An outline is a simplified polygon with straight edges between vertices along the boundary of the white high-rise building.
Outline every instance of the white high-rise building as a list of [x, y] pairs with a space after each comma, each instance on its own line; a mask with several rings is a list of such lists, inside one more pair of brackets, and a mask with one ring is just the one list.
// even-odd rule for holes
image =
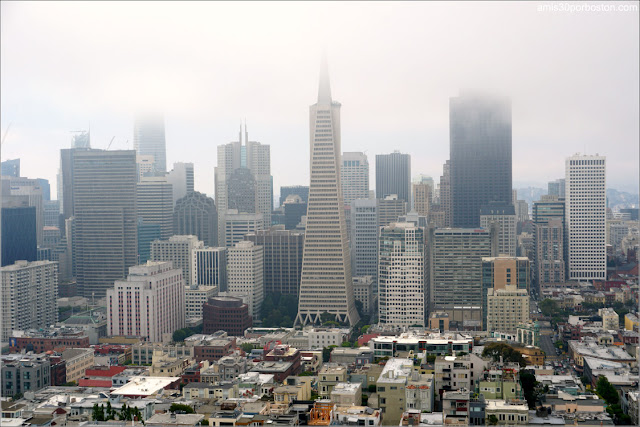
[[224, 236], [226, 236], [225, 244], [228, 249], [237, 243], [243, 240], [245, 235], [249, 233], [254, 233], [265, 229], [265, 222], [262, 213], [240, 213], [234, 209], [229, 209], [224, 220]]
[[359, 199], [366, 199], [369, 195], [369, 166], [366, 154], [359, 152], [343, 152], [342, 157], [341, 179], [344, 202], [345, 205], [351, 206], [354, 200]]
[[606, 259], [606, 156], [577, 154], [566, 159], [565, 196], [565, 223], [568, 246], [568, 280], [605, 280], [607, 271]]
[[22, 330], [43, 328], [48, 327], [56, 323], [58, 319], [58, 309], [57, 305], [58, 291], [58, 263], [50, 261], [16, 261], [14, 264], [0, 268], [2, 284], [0, 297], [1, 301], [2, 323], [2, 342], [6, 342], [11, 335], [12, 330]]
[[194, 250], [205, 247], [203, 242], [198, 240], [197, 236], [189, 235], [179, 235], [170, 237], [168, 240], [156, 240], [151, 243], [151, 251], [150, 260], [155, 261], [172, 261], [174, 268], [182, 270], [183, 279], [186, 286], [190, 287], [195, 285], [192, 281], [193, 274], [192, 269], [194, 265]]
[[194, 249], [192, 275], [191, 283], [200, 286], [215, 286], [222, 292], [227, 291], [227, 249], [223, 247], [203, 247]]
[[227, 249], [228, 257], [227, 263], [228, 285], [228, 293], [232, 296], [248, 295], [248, 299], [249, 311], [253, 318], [254, 322], [261, 319], [261, 308], [264, 297], [264, 256], [263, 247], [256, 245], [250, 241], [241, 241]]
[[164, 334], [170, 334], [185, 326], [185, 292], [182, 271], [174, 268], [171, 262], [159, 262], [149, 261], [145, 264], [130, 267], [127, 279], [116, 281], [112, 289], [107, 290], [107, 334], [111, 336], [129, 336], [146, 337], [149, 342], [161, 342]]
[[378, 286], [379, 308], [379, 322], [403, 326], [420, 325], [425, 326], [425, 304], [426, 300], [425, 287], [425, 230], [410, 223], [395, 223], [382, 227], [380, 231]]
[[245, 124], [244, 139], [243, 145], [242, 129], [240, 129], [238, 141], [218, 146], [218, 164], [215, 170], [215, 198], [218, 211], [218, 237], [220, 242], [226, 241], [225, 237], [225, 219], [229, 210], [228, 189], [229, 179], [235, 170], [241, 168], [249, 168], [255, 180], [256, 202], [256, 212], [262, 214], [263, 220], [267, 227], [271, 227], [271, 213], [273, 208], [272, 185], [272, 179], [270, 171], [270, 146], [253, 141], [249, 141], [247, 129]]
[[359, 315], [355, 306], [352, 281], [351, 260], [348, 244], [344, 205], [340, 177], [341, 163], [340, 110], [341, 104], [332, 100], [327, 65], [325, 60], [321, 72], [317, 104], [310, 106], [310, 183], [298, 312], [295, 323], [300, 324], [314, 323], [319, 321], [322, 314], [327, 312], [334, 316], [337, 321], [343, 321], [355, 325], [359, 320]]

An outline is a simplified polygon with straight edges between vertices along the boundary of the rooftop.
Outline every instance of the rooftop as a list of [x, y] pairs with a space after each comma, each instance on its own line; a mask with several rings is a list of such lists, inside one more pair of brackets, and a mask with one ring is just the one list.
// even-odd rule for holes
[[137, 377], [132, 377], [130, 382], [119, 388], [112, 391], [111, 395], [124, 395], [147, 396], [153, 395], [173, 383], [180, 380], [180, 377], [145, 377], [139, 376]]
[[351, 395], [353, 394], [357, 394], [360, 389], [361, 391], [362, 385], [361, 383], [337, 383], [334, 388], [332, 392], [333, 393], [343, 394], [347, 394]]
[[391, 358], [387, 362], [377, 382], [378, 384], [385, 383], [391, 383], [404, 382], [411, 374], [413, 367], [413, 362], [411, 359]]

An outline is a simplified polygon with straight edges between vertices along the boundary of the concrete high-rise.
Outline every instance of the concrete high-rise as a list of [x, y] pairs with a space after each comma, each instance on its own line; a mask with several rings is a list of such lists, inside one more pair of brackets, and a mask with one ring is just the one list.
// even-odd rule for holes
[[433, 178], [422, 176], [417, 180], [412, 183], [413, 209], [419, 214], [417, 215], [428, 217], [429, 215], [432, 202], [433, 188]]
[[354, 200], [359, 199], [365, 199], [369, 197], [369, 166], [366, 154], [359, 152], [344, 152], [342, 156], [341, 181], [343, 193], [344, 204], [351, 206]]
[[534, 202], [533, 207], [534, 245], [535, 249], [533, 263], [533, 280], [537, 286], [538, 291], [551, 284], [565, 282], [566, 264], [566, 243], [564, 222], [565, 218], [565, 200], [557, 196], [547, 195], [542, 197], [540, 201]]
[[566, 179], [562, 178], [554, 181], [549, 182], [548, 185], [548, 195], [551, 196], [556, 196], [564, 199], [565, 197], [565, 180]]
[[[483, 313], [483, 327], [486, 331], [489, 304], [487, 298], [492, 289], [494, 296], [498, 296], [497, 292], [507, 289], [512, 286], [514, 289], [522, 291], [527, 298], [530, 287], [531, 280], [529, 259], [525, 257], [498, 256], [496, 257], [486, 257], [482, 258], [482, 265]], [[508, 297], [515, 297], [515, 294], [509, 294]], [[505, 313], [505, 316], [509, 314]]]
[[512, 138], [511, 105], [509, 99], [465, 94], [450, 99], [450, 138], [451, 194], [453, 221], [452, 227], [472, 228], [480, 226], [480, 209], [490, 202], [500, 202], [512, 205], [511, 195], [512, 185]]
[[568, 280], [605, 280], [607, 276], [606, 255], [606, 157], [597, 155], [581, 155], [577, 154], [566, 159], [565, 196], [565, 222], [568, 244]]
[[156, 224], [160, 225], [161, 235], [160, 239], [167, 239], [173, 235], [173, 194], [172, 185], [168, 183], [165, 177], [143, 177], [136, 187], [137, 209], [137, 215], [145, 224]]
[[228, 179], [227, 198], [228, 196], [228, 209], [234, 209], [242, 213], [256, 213], [257, 198], [256, 185], [256, 181], [251, 171], [248, 168], [242, 167], [234, 170], [231, 174]]
[[372, 276], [374, 283], [374, 292], [377, 287], [378, 263], [378, 240], [379, 234], [378, 207], [379, 199], [359, 199], [354, 201], [351, 211], [351, 253], [353, 272], [353, 276]]
[[255, 245], [263, 247], [264, 255], [264, 295], [276, 293], [298, 296], [302, 267], [302, 258], [304, 243], [304, 233], [293, 230], [286, 230], [280, 225], [267, 230], [246, 234], [244, 239], [254, 242]]
[[107, 291], [107, 334], [111, 336], [117, 335], [144, 337], [151, 342], [162, 342], [164, 334], [170, 334], [185, 326], [185, 289], [182, 272], [178, 269], [174, 269], [171, 262], [157, 262], [149, 261], [145, 264], [130, 267], [127, 279], [115, 281], [113, 287]]
[[516, 256], [516, 215], [513, 205], [500, 203], [490, 203], [480, 208], [480, 226], [489, 229], [492, 223], [498, 223], [498, 251], [499, 255]]
[[323, 60], [317, 103], [310, 107], [310, 185], [298, 311], [295, 324], [317, 323], [322, 313], [329, 312], [338, 321], [354, 325], [360, 320], [355, 305], [352, 280], [351, 261], [348, 245], [343, 197], [340, 179], [341, 159], [340, 103], [332, 101], [327, 63]]
[[2, 285], [0, 294], [2, 313], [2, 342], [7, 342], [13, 330], [22, 330], [46, 328], [57, 322], [58, 318], [57, 300], [58, 296], [58, 263], [49, 261], [16, 261], [15, 264], [2, 267], [1, 272]]
[[261, 308], [264, 297], [264, 254], [263, 247], [256, 245], [250, 241], [240, 241], [227, 250], [228, 255], [227, 259], [228, 289], [228, 293], [232, 296], [239, 296], [244, 295], [248, 296], [249, 311], [254, 321], [259, 320], [261, 315]]
[[205, 246], [218, 246], [218, 214], [214, 200], [199, 192], [192, 191], [176, 202], [173, 214], [173, 234], [178, 235], [194, 235], [204, 242]]
[[392, 223], [398, 222], [400, 216], [406, 215], [407, 211], [407, 202], [394, 194], [392, 194], [378, 199], [378, 227], [386, 226]]
[[243, 168], [249, 169], [255, 181], [255, 213], [261, 213], [265, 224], [271, 226], [271, 214], [273, 206], [272, 187], [272, 179], [270, 169], [270, 146], [249, 140], [245, 124], [244, 139], [244, 146], [242, 129], [240, 130], [238, 141], [218, 146], [217, 165], [215, 169], [215, 197], [219, 215], [218, 234], [222, 242], [225, 231], [225, 220], [228, 209], [234, 209], [229, 203], [229, 180], [236, 169]]
[[20, 158], [16, 159], [12, 159], [1, 162], [0, 167], [0, 175], [3, 176], [16, 177], [20, 177]]
[[72, 150], [72, 187], [70, 192], [65, 191], [65, 200], [69, 195], [73, 201], [73, 210], [68, 213], [65, 205], [65, 215], [75, 216], [72, 244], [75, 269], [79, 294], [88, 298], [104, 296], [116, 281], [126, 276], [128, 268], [137, 263], [137, 210], [136, 191], [137, 175], [135, 150], [114, 150], [110, 151], [90, 149], [84, 150]]
[[403, 326], [425, 325], [425, 262], [426, 258], [425, 249], [425, 230], [410, 223], [394, 223], [387, 226], [382, 227], [380, 231], [378, 286], [379, 321], [381, 323]]
[[282, 206], [287, 197], [292, 194], [297, 195], [301, 198], [304, 203], [308, 203], [309, 193], [309, 186], [302, 186], [298, 185], [296, 186], [282, 186], [280, 189], [280, 197], [279, 202], [281, 207]]
[[44, 203], [43, 190], [38, 179], [31, 179], [23, 177], [10, 177], [2, 176], [3, 194], [14, 196], [24, 196], [28, 201], [28, 205], [35, 207], [36, 217], [36, 234], [38, 245], [42, 245], [44, 221]]
[[411, 159], [409, 154], [403, 154], [396, 151], [390, 154], [384, 154], [376, 155], [376, 198], [383, 199], [387, 196], [395, 194], [399, 199], [403, 200], [411, 207]]
[[189, 235], [175, 235], [166, 240], [156, 240], [151, 243], [151, 250], [150, 261], [171, 261], [174, 269], [181, 269], [185, 286], [190, 287], [195, 284], [192, 282], [193, 276], [192, 270], [195, 264], [194, 259], [194, 250], [199, 249], [204, 247], [203, 242], [198, 240], [197, 236]]
[[224, 244], [228, 249], [243, 240], [246, 234], [260, 231], [265, 229], [265, 222], [261, 213], [239, 213], [237, 210], [229, 209], [225, 218], [225, 239]]
[[448, 312], [451, 320], [457, 321], [468, 320], [482, 321], [483, 296], [482, 277], [482, 258], [495, 256], [497, 252], [497, 231], [494, 225], [491, 230], [483, 229], [435, 229], [430, 226], [428, 239], [430, 302], [429, 312], [440, 310]]
[[205, 247], [194, 249], [193, 259], [194, 265], [192, 269], [192, 283], [199, 286], [216, 286], [219, 291], [223, 292], [227, 291], [227, 249], [223, 247]]
[[194, 192], [194, 170], [193, 163], [180, 163], [174, 163], [172, 170], [166, 174], [167, 182], [172, 185], [173, 193], [173, 201], [174, 205], [181, 199], [189, 195]]
[[490, 331], [495, 331], [509, 333], [515, 333], [518, 326], [529, 321], [529, 303], [530, 297], [527, 291], [523, 289], [519, 289], [513, 285], [508, 285], [503, 289], [488, 288], [487, 293], [486, 322], [483, 330]]
[[161, 115], [149, 115], [145, 116], [140, 116], [136, 118], [134, 126], [134, 148], [139, 155], [153, 155], [154, 159], [153, 166], [156, 174], [163, 174], [167, 171], [166, 164], [166, 147], [164, 117]]

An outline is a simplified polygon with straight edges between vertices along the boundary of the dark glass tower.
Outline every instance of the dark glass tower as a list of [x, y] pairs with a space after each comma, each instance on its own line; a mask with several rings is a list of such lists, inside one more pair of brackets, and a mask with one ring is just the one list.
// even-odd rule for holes
[[194, 191], [176, 202], [173, 219], [174, 223], [174, 235], [195, 235], [207, 246], [218, 246], [217, 226], [218, 222], [218, 216], [216, 206], [214, 200], [201, 193]]
[[450, 99], [450, 124], [451, 198], [453, 227], [475, 228], [480, 226], [480, 209], [490, 202], [499, 202], [512, 205], [512, 133], [511, 104], [509, 99], [496, 97], [472, 95], [462, 95]]
[[390, 154], [376, 155], [376, 198], [383, 199], [387, 196], [394, 194], [398, 195], [398, 199], [404, 200], [411, 207], [410, 197], [411, 193], [410, 179], [411, 173], [411, 162], [410, 155], [396, 152]]
[[8, 207], [2, 209], [1, 215], [2, 219], [2, 255], [1, 266], [13, 265], [17, 260], [36, 261], [37, 257], [36, 218], [36, 207]]

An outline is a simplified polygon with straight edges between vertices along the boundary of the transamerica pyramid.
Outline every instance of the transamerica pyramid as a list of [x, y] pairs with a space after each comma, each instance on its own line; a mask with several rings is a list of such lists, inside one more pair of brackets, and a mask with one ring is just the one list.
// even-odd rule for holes
[[355, 325], [360, 319], [354, 303], [350, 253], [348, 247], [343, 198], [340, 180], [341, 156], [340, 125], [340, 103], [332, 101], [326, 58], [323, 57], [317, 103], [310, 107], [310, 183], [298, 311], [295, 324], [319, 323], [323, 313], [328, 312], [338, 321]]

